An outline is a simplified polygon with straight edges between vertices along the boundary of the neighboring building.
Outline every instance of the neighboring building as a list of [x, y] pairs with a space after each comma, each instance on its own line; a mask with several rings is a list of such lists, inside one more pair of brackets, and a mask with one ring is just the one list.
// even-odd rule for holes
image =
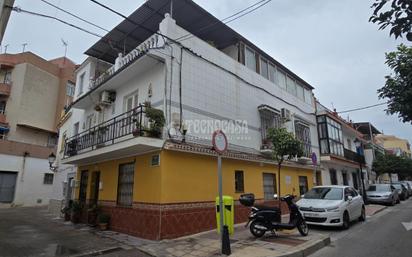
[[388, 135], [380, 134], [376, 136], [376, 139], [382, 142], [383, 146], [388, 153], [398, 156], [404, 156], [410, 158], [411, 158], [411, 151], [410, 144], [408, 140], [399, 138], [393, 135]]
[[[67, 132], [62, 164], [77, 165], [76, 198], [87, 206], [96, 203], [102, 206], [102, 210], [111, 215], [111, 229], [150, 239], [173, 238], [215, 228], [215, 198], [217, 194], [217, 172], [216, 155], [212, 148], [210, 137], [216, 128], [223, 128], [230, 141], [229, 151], [223, 155], [223, 171], [224, 193], [238, 199], [241, 193], [253, 192], [259, 201], [272, 201], [279, 180], [276, 164], [271, 158], [270, 143], [267, 139], [267, 128], [284, 126], [304, 143], [304, 157], [285, 162], [280, 177], [282, 194], [302, 195], [313, 185], [314, 169], [309, 157], [314, 153], [319, 157], [315, 104], [311, 86], [249, 41], [191, 1], [174, 1], [173, 18], [169, 16], [170, 1], [148, 0], [128, 18], [143, 24], [139, 27], [125, 20], [85, 53], [113, 65], [99, 77], [91, 75], [98, 64], [89, 60], [78, 69], [75, 97], [71, 110], [84, 112], [79, 118], [72, 117]], [[148, 104], [164, 113], [166, 121], [164, 129], [158, 135], [152, 127], [156, 124], [146, 118], [155, 111], [142, 104]], [[235, 202], [235, 223], [246, 221], [249, 210]], [[201, 29], [205, 24], [215, 24], [212, 30]], [[128, 55], [119, 55], [115, 49], [121, 49]], [[182, 39], [177, 42], [169, 38]]]
[[54, 175], [50, 169], [47, 158], [55, 149], [57, 142], [57, 131], [56, 126], [61, 112], [65, 105], [71, 101], [73, 95], [66, 95], [68, 87], [73, 87], [73, 73], [75, 66], [73, 62], [66, 58], [61, 58], [48, 61], [30, 52], [18, 54], [0, 54], [0, 183], [0, 202], [16, 205], [32, 206], [37, 205], [48, 205], [51, 193]]
[[14, 0], [0, 0], [0, 8], [1, 6], [0, 15], [0, 45], [2, 42], [3, 38], [9, 19], [11, 12], [11, 8], [14, 4]]
[[372, 166], [373, 162], [378, 154], [385, 154], [385, 150], [381, 141], [376, 136], [382, 133], [379, 130], [369, 122], [361, 122], [359, 123], [354, 123], [353, 125], [356, 130], [363, 134], [363, 138], [366, 142], [364, 146], [364, 153], [366, 164], [368, 171], [368, 182], [371, 184], [376, 182], [377, 180], [376, 174], [373, 170]]
[[350, 185], [362, 192], [362, 176], [361, 172], [363, 172], [365, 183], [367, 179], [365, 160], [363, 154], [363, 148], [356, 146], [356, 142], [363, 143], [363, 135], [356, 130], [350, 122], [346, 121], [335, 112], [328, 109], [319, 103], [317, 103], [317, 120], [319, 137], [321, 170], [322, 185]]

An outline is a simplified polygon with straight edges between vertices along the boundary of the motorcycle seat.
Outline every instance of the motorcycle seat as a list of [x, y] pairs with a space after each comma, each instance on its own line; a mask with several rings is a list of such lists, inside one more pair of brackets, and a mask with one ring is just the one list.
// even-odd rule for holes
[[271, 206], [259, 205], [255, 205], [256, 208], [260, 210], [274, 211], [279, 212], [280, 212], [280, 209], [277, 207]]

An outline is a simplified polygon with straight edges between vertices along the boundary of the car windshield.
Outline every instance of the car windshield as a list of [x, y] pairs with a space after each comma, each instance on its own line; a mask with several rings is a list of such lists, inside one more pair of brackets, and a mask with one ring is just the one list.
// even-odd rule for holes
[[385, 185], [384, 184], [380, 185], [370, 185], [367, 191], [385, 192], [390, 191], [391, 191], [389, 185]]
[[343, 192], [342, 188], [320, 187], [322, 188], [314, 188], [307, 192], [304, 196], [305, 199], [313, 199], [332, 200], [342, 200], [343, 196]]
[[402, 190], [402, 188], [401, 184], [393, 184], [393, 188], [394, 186], [397, 190], [398, 189]]

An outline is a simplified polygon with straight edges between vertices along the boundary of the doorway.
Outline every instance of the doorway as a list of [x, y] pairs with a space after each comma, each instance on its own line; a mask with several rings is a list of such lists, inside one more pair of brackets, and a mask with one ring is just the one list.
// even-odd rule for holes
[[99, 192], [100, 178], [100, 171], [96, 171], [92, 173], [91, 187], [90, 202], [91, 206], [96, 205], [97, 205], [98, 201]]
[[0, 203], [12, 203], [14, 199], [15, 189], [16, 185], [17, 173], [15, 172], [0, 172]]

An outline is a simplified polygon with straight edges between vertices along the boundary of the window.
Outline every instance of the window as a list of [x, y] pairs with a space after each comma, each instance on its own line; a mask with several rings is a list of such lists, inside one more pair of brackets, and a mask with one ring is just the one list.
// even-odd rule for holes
[[338, 185], [337, 176], [336, 170], [334, 169], [330, 169], [329, 171], [330, 175], [331, 185]]
[[48, 141], [47, 146], [49, 147], [53, 147], [57, 145], [57, 143], [58, 137], [55, 135], [49, 135], [48, 137]]
[[11, 71], [6, 71], [4, 77], [4, 83], [6, 84], [10, 84], [11, 82]]
[[260, 61], [260, 74], [267, 79], [269, 79], [268, 63], [266, 59], [261, 58]]
[[278, 86], [279, 86], [284, 89], [286, 89], [286, 73], [285, 73], [282, 71], [278, 69], [277, 72], [277, 76], [278, 80], [277, 82]]
[[246, 47], [245, 50], [245, 66], [254, 71], [256, 71], [256, 56], [254, 51], [248, 47]]
[[287, 75], [286, 84], [287, 92], [296, 96], [297, 94], [296, 84], [294, 80], [288, 76]]
[[75, 136], [79, 134], [79, 122], [76, 122], [73, 127], [73, 136]]
[[299, 189], [300, 195], [304, 195], [308, 190], [308, 181], [306, 176], [299, 176]]
[[84, 87], [85, 73], [82, 73], [79, 77], [79, 84], [78, 82], [79, 86], [78, 95], [81, 95], [83, 93]]
[[158, 153], [157, 155], [153, 155], [151, 158], [151, 166], [159, 166], [160, 164], [160, 156]]
[[274, 83], [276, 83], [277, 79], [277, 75], [275, 66], [274, 66], [271, 64], [269, 64], [269, 80], [273, 82]]
[[343, 142], [341, 124], [328, 117], [324, 115], [318, 117], [318, 129], [320, 144], [320, 149], [322, 154], [332, 154], [340, 156], [344, 156], [343, 146]]
[[54, 174], [50, 173], [45, 173], [44, 175], [43, 184], [45, 184], [49, 185], [53, 184], [53, 182]]
[[123, 164], [119, 166], [118, 188], [117, 197], [117, 204], [121, 206], [132, 206], [133, 201], [133, 197], [134, 175], [134, 163], [131, 163], [127, 164]]
[[352, 150], [352, 144], [350, 143], [352, 143], [350, 138], [348, 138], [347, 141], [347, 149]]
[[304, 94], [305, 102], [308, 104], [312, 105], [312, 94], [310, 90], [306, 89], [304, 89]]
[[66, 87], [66, 95], [70, 97], [73, 97], [75, 93], [75, 86], [72, 82], [68, 81]]
[[346, 172], [344, 171], [342, 171], [343, 185], [349, 185], [348, 181], [348, 177]]
[[124, 97], [124, 112], [126, 112], [130, 111], [138, 106], [138, 92], [137, 90], [132, 93]]
[[90, 129], [93, 125], [94, 114], [91, 114], [87, 116], [86, 121], [86, 129]]
[[297, 97], [302, 100], [305, 100], [304, 95], [304, 90], [303, 86], [298, 83], [297, 84], [296, 86], [297, 90]]
[[295, 121], [295, 130], [296, 138], [300, 141], [302, 142], [303, 148], [303, 156], [308, 157], [310, 157], [312, 153], [311, 144], [311, 139], [310, 130], [309, 126], [299, 121]]
[[264, 199], [267, 200], [273, 200], [274, 196], [274, 195], [277, 191], [276, 186], [276, 178], [275, 174], [267, 173], [263, 173], [263, 183]]
[[260, 110], [261, 125], [261, 129], [262, 139], [265, 140], [266, 140], [268, 135], [267, 136], [268, 129], [273, 128], [280, 128], [281, 126], [281, 118], [279, 113], [274, 112], [267, 110], [262, 110], [261, 112]]
[[0, 101], [0, 114], [5, 114], [6, 105], [6, 101]]
[[235, 171], [235, 192], [238, 193], [243, 193], [244, 191], [244, 172], [239, 170]]

